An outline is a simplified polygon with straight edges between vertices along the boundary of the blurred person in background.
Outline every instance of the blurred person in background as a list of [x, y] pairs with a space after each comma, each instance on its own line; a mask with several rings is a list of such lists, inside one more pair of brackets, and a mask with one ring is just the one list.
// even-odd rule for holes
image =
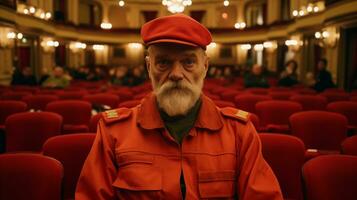
[[37, 82], [35, 77], [32, 72], [32, 69], [29, 67], [25, 67], [21, 70], [16, 69], [12, 77], [11, 85], [22, 85], [33, 86], [37, 85]]
[[42, 86], [44, 87], [51, 88], [64, 88], [68, 86], [70, 82], [70, 81], [68, 77], [65, 73], [62, 67], [58, 67], [58, 66], [54, 68], [52, 74], [47, 80], [43, 82]]
[[289, 60], [285, 65], [285, 70], [281, 73], [280, 78], [278, 81], [278, 86], [290, 87], [294, 85], [299, 83], [297, 73], [298, 64], [297, 63], [295, 60]]
[[246, 74], [244, 78], [244, 84], [246, 88], [252, 87], [256, 87], [267, 88], [269, 87], [268, 79], [267, 79], [266, 75], [263, 74], [263, 70], [262, 66], [261, 66], [257, 64], [253, 65], [251, 70], [250, 73]]

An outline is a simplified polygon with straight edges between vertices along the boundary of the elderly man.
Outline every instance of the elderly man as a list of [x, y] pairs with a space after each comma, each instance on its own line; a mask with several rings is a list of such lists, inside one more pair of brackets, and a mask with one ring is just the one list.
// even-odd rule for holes
[[149, 22], [142, 27], [141, 34], [144, 42], [148, 49], [146, 64], [153, 87], [154, 92], [145, 98], [139, 106], [131, 109], [123, 108], [106, 112], [99, 124], [97, 135], [91, 151], [85, 163], [77, 185], [76, 200], [133, 199], [166, 199], [170, 200], [187, 199], [191, 200], [200, 199], [230, 199], [251, 200], [282, 200], [279, 185], [271, 169], [262, 157], [261, 146], [258, 136], [249, 118], [249, 113], [231, 108], [220, 109], [216, 107], [212, 101], [202, 94], [203, 83], [208, 67], [208, 58], [205, 52], [205, 48], [211, 41], [211, 34], [206, 28], [191, 18], [184, 15], [180, 14], [159, 18]]

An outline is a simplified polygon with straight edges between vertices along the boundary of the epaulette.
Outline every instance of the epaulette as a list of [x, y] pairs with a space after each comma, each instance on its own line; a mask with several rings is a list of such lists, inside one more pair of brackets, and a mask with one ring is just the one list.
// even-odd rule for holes
[[103, 115], [103, 121], [107, 124], [108, 124], [119, 121], [123, 120], [127, 118], [131, 115], [132, 111], [131, 109], [127, 108], [120, 108], [118, 109], [108, 110], [104, 112], [103, 111], [102, 117]]
[[224, 116], [232, 118], [237, 119], [242, 122], [246, 123], [248, 122], [250, 117], [250, 113], [245, 111], [229, 107], [225, 107], [225, 108], [220, 109], [221, 112]]

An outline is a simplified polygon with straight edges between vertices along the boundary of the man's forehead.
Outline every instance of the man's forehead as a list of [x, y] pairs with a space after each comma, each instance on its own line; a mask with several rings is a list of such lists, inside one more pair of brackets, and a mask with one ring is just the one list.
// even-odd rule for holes
[[190, 54], [194, 55], [201, 52], [205, 52], [204, 51], [202, 48], [198, 47], [194, 47], [185, 45], [169, 44], [159, 44], [157, 45], [150, 45], [148, 49], [149, 53], [162, 54]]

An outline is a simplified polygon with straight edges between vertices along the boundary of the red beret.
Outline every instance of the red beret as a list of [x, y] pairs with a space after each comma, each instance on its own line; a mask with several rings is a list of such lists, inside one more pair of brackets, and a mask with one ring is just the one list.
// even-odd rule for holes
[[153, 44], [160, 43], [175, 43], [199, 47], [206, 49], [206, 46], [210, 44], [212, 40], [211, 35], [207, 28], [192, 18], [183, 14], [176, 14], [169, 16], [161, 17], [148, 22], [142, 26], [141, 32], [141, 36], [146, 46]]

